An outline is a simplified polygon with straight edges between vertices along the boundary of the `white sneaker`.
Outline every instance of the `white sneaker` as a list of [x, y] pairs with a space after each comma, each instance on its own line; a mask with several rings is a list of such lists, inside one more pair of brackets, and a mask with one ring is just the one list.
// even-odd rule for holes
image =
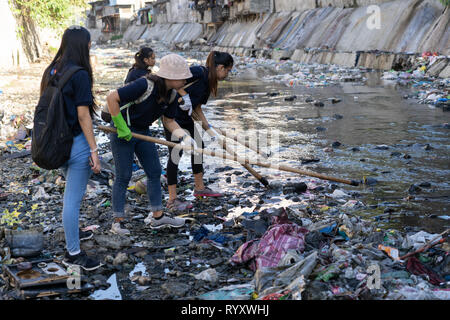
[[122, 228], [121, 229], [121, 224], [118, 222], [114, 223], [113, 223], [111, 228], [111, 232], [120, 235], [130, 235], [130, 231], [128, 229]]

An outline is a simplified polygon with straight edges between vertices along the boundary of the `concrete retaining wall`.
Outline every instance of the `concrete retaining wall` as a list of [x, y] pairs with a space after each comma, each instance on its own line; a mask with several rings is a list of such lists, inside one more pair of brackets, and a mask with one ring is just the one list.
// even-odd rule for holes
[[[169, 43], [193, 41], [207, 34], [213, 47], [238, 55], [254, 55], [272, 58], [276, 60], [289, 59], [300, 62], [336, 64], [350, 67], [357, 66], [388, 70], [397, 65], [405, 64], [412, 57], [425, 51], [439, 52], [444, 55], [450, 55], [450, 7], [445, 7], [437, 0], [351, 0], [352, 6], [347, 8], [348, 0], [289, 1], [275, 0], [273, 4], [278, 12], [256, 16], [253, 20], [243, 19], [225, 22], [213, 35], [206, 33], [201, 24], [193, 23], [155, 24], [145, 31], [141, 39], [151, 39], [162, 40]], [[448, 74], [447, 63], [443, 62], [431, 72], [442, 76]], [[376, 17], [373, 11], [368, 11], [368, 5], [377, 4], [380, 15]], [[379, 26], [374, 18], [379, 16]], [[206, 47], [204, 51], [209, 51], [212, 47]]]
[[168, 43], [185, 42], [192, 41], [197, 39], [201, 37], [203, 30], [202, 25], [197, 23], [175, 23], [173, 24], [158, 24], [154, 26], [147, 28], [143, 34], [139, 39], [149, 40], [153, 39], [163, 41]]

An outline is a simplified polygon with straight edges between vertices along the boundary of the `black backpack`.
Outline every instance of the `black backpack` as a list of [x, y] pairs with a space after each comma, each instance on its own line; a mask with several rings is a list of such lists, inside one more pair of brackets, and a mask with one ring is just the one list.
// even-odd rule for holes
[[64, 99], [62, 92], [64, 86], [72, 76], [76, 72], [84, 68], [77, 66], [73, 66], [68, 69], [57, 79], [56, 75], [51, 78], [47, 87], [40, 98], [34, 114], [31, 151], [33, 161], [40, 167], [46, 169], [56, 169], [60, 167], [69, 160], [73, 141], [73, 136], [72, 131], [67, 123]]

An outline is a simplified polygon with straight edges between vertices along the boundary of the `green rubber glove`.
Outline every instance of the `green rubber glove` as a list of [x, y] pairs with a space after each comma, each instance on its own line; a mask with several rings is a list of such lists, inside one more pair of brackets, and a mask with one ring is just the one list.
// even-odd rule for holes
[[128, 127], [121, 113], [119, 112], [118, 116], [113, 116], [111, 117], [117, 130], [118, 138], [121, 138], [127, 140], [125, 141], [130, 141], [132, 137], [131, 132], [131, 131]]

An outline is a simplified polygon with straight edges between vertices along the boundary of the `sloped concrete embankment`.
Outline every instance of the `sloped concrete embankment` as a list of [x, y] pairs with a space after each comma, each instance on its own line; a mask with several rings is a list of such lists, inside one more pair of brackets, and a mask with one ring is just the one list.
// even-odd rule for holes
[[[222, 25], [218, 32], [208, 38], [216, 50], [221, 50], [240, 55], [272, 58], [277, 60], [288, 59], [300, 62], [334, 64], [345, 66], [359, 66], [377, 69], [388, 70], [396, 66], [406, 67], [416, 55], [426, 51], [437, 52], [442, 55], [450, 56], [450, 7], [445, 8], [438, 0], [398, 0], [394, 1], [378, 3], [379, 13], [379, 26], [374, 12], [368, 10], [370, 2], [365, 6], [347, 8], [339, 7], [325, 7], [286, 12], [278, 12], [266, 15], [254, 20], [238, 21], [229, 21]], [[141, 38], [162, 40], [170, 43], [194, 40], [203, 35], [200, 24], [186, 23], [184, 24], [163, 24], [147, 29]], [[450, 69], [448, 58], [443, 58], [434, 67], [433, 74], [442, 77], [449, 77]], [[204, 46], [202, 50], [211, 51], [211, 46]]]

